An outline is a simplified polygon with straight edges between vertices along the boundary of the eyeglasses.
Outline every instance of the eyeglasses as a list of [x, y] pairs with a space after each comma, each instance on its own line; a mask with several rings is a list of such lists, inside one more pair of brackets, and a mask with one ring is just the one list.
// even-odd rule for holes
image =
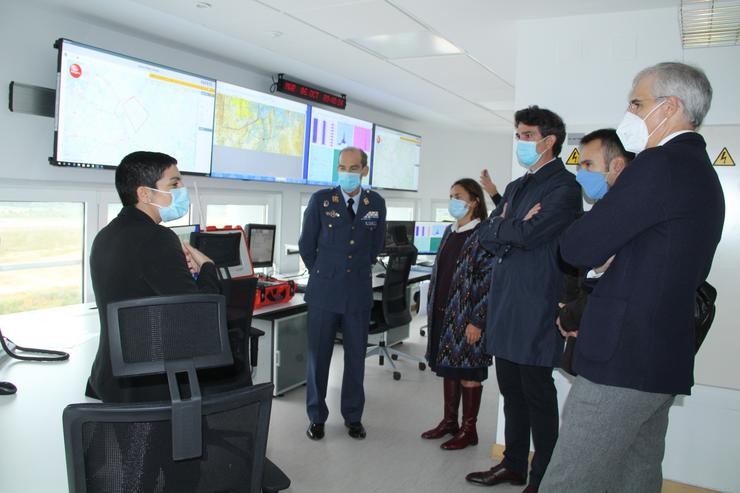
[[628, 111], [633, 113], [637, 113], [646, 101], [657, 101], [661, 99], [665, 99], [667, 96], [658, 96], [654, 98], [638, 99], [637, 98], [630, 101], [628, 105]]

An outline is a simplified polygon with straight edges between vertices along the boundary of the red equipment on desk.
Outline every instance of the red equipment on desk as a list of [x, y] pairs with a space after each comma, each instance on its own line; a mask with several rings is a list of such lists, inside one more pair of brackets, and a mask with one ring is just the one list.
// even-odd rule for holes
[[265, 306], [278, 303], [284, 303], [290, 301], [296, 293], [295, 282], [291, 280], [281, 280], [270, 277], [259, 277], [255, 299], [255, 309]]
[[[191, 237], [191, 244], [200, 249], [216, 263], [222, 278], [233, 279], [255, 276], [250, 253], [243, 230], [240, 226], [226, 226], [222, 228], [207, 226], [204, 231], [194, 233]], [[296, 290], [294, 281], [284, 281], [269, 277], [259, 276], [254, 305], [255, 309], [273, 304], [288, 302], [295, 294]]]

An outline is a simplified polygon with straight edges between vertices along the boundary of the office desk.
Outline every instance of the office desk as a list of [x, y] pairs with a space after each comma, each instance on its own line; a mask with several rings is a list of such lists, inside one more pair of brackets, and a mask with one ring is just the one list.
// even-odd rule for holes
[[93, 303], [17, 314], [0, 316], [0, 326], [4, 335], [22, 346], [59, 349], [70, 353], [70, 360], [61, 362], [24, 362], [2, 356], [0, 363], [0, 380], [10, 381], [18, 387], [17, 393], [10, 396], [0, 396], [0, 422], [3, 426], [0, 432], [0, 490], [4, 493], [53, 493], [68, 492], [62, 422], [62, 411], [68, 404], [82, 402], [98, 402], [84, 396], [85, 386], [98, 345], [99, 328], [98, 313]]
[[[265, 332], [265, 336], [259, 340], [259, 358], [253, 379], [255, 383], [273, 382], [274, 386], [274, 395], [279, 396], [304, 384], [306, 379], [307, 338], [307, 307], [302, 293], [298, 293], [287, 303], [273, 305], [256, 310], [253, 319], [253, 326]], [[414, 284], [429, 279], [432, 268], [415, 267], [409, 275], [409, 284]], [[389, 331], [387, 339], [389, 344], [394, 344], [409, 337], [409, 329], [407, 325]], [[373, 274], [373, 289], [377, 291], [381, 290], [385, 279]]]

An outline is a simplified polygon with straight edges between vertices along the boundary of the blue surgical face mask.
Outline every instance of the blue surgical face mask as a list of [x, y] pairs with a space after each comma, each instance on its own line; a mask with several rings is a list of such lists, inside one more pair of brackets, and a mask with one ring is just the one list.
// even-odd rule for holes
[[520, 140], [517, 141], [516, 152], [517, 158], [520, 164], [526, 168], [533, 166], [538, 161], [542, 155], [542, 153], [537, 153], [536, 146], [541, 141], [524, 141]]
[[359, 173], [346, 172], [338, 171], [338, 177], [339, 185], [344, 192], [348, 194], [354, 192], [360, 186], [361, 182], [361, 174]]
[[458, 220], [464, 217], [468, 212], [469, 208], [466, 202], [460, 199], [450, 198], [448, 205], [448, 211], [452, 217]]
[[608, 186], [605, 173], [589, 171], [583, 168], [578, 170], [576, 177], [576, 180], [581, 186], [586, 196], [592, 200], [598, 200], [602, 198], [608, 190]]
[[190, 202], [187, 188], [183, 187], [174, 188], [170, 191], [165, 191], [153, 188], [147, 187], [151, 190], [162, 193], [170, 194], [172, 198], [171, 203], [167, 206], [162, 206], [152, 202], [151, 204], [159, 208], [160, 216], [163, 222], [166, 222], [178, 219], [188, 213], [190, 206]]

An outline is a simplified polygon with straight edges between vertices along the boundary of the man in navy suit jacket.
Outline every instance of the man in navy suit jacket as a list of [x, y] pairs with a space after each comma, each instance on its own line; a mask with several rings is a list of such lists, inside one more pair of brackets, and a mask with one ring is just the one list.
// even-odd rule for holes
[[324, 424], [328, 416], [328, 409], [325, 402], [329, 369], [336, 332], [341, 328], [344, 351], [344, 372], [341, 396], [341, 411], [350, 436], [362, 440], [366, 433], [361, 421], [364, 405], [364, 366], [372, 304], [372, 267], [384, 244], [386, 207], [384, 199], [377, 192], [361, 189], [361, 179], [368, 174], [367, 154], [359, 148], [349, 147], [342, 150], [339, 156], [338, 171], [340, 186], [320, 190], [313, 194], [304, 215], [302, 232], [299, 241], [299, 252], [310, 274], [305, 296], [308, 308], [307, 412], [310, 422], [306, 435], [314, 441], [324, 437]]
[[541, 487], [543, 492], [568, 492], [619, 491], [660, 492], [662, 480], [661, 468], [669, 409], [676, 394], [689, 394], [692, 386], [695, 343], [693, 311], [696, 288], [706, 279], [721, 235], [724, 219], [724, 199], [720, 183], [708, 157], [703, 138], [695, 131], [710, 108], [712, 89], [703, 71], [680, 63], [662, 63], [643, 70], [634, 79], [627, 115], [616, 131], [626, 150], [639, 153], [603, 199], [569, 228], [561, 238], [561, 252], [565, 261], [586, 268], [601, 265], [614, 254], [614, 260], [597, 284], [586, 305], [573, 360], [577, 376], [565, 405], [559, 440]]
[[489, 470], [467, 474], [466, 480], [479, 485], [491, 486], [504, 482], [523, 484], [527, 481], [530, 433], [535, 447], [527, 491], [535, 491], [545, 471], [557, 439], [559, 422], [556, 390], [552, 376], [553, 367], [559, 363], [563, 349], [563, 341], [555, 326], [559, 298], [564, 286], [564, 274], [560, 268], [558, 254], [558, 238], [582, 211], [581, 191], [573, 174], [566, 170], [559, 156], [565, 137], [565, 125], [560, 117], [547, 109], [531, 106], [515, 113], [518, 161], [527, 169], [527, 173], [507, 186], [502, 199], [488, 220], [480, 224], [480, 244], [495, 254], [488, 303], [488, 316], [484, 340], [488, 353], [495, 356], [497, 382], [504, 401], [505, 427], [505, 448], [503, 461]]

